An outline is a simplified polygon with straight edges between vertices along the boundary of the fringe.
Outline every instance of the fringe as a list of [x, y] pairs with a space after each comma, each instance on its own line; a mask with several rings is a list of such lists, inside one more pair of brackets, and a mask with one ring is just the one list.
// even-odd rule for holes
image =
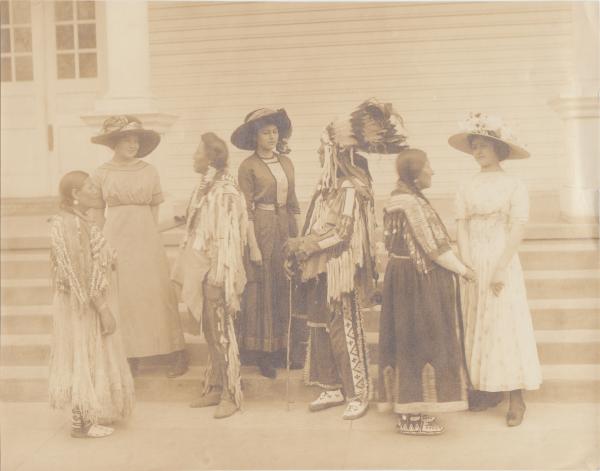
[[228, 342], [227, 351], [227, 385], [236, 405], [241, 409], [243, 396], [241, 384], [241, 365], [239, 357], [239, 351], [234, 328], [234, 321], [231, 315], [225, 314], [226, 318], [224, 328], [227, 329]]

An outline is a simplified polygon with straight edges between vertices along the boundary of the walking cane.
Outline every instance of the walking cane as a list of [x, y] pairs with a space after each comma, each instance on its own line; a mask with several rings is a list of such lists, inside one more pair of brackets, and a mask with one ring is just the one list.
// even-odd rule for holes
[[289, 286], [288, 297], [289, 315], [287, 337], [286, 365], [286, 408], [288, 412], [290, 409], [289, 386], [290, 388], [290, 360], [291, 338], [292, 311], [292, 278], [290, 278], [288, 282]]

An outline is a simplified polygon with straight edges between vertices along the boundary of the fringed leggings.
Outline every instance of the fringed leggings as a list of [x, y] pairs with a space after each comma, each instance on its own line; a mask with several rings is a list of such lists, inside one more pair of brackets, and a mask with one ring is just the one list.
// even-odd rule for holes
[[239, 408], [242, 400], [239, 354], [236, 337], [234, 332], [233, 321], [225, 306], [223, 290], [204, 282], [204, 307], [202, 321], [202, 325], [208, 348], [209, 363], [206, 371], [205, 392], [212, 388], [222, 389], [225, 394], [229, 394]]
[[367, 346], [363, 328], [362, 315], [355, 294], [343, 294], [341, 300], [331, 305], [329, 312], [329, 320], [326, 325], [311, 325], [306, 368], [307, 384], [318, 385], [326, 389], [336, 389], [341, 386], [348, 401], [354, 399], [365, 401], [369, 399], [370, 387], [369, 383]]

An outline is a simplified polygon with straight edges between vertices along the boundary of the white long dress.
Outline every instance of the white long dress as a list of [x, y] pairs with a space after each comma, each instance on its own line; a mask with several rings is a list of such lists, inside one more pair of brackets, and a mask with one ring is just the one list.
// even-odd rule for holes
[[512, 223], [524, 224], [528, 221], [529, 201], [526, 187], [520, 180], [502, 171], [478, 173], [459, 188], [456, 199], [456, 219], [467, 221], [470, 253], [478, 279], [477, 284], [463, 284], [463, 304], [466, 358], [472, 384], [475, 389], [489, 392], [522, 389], [538, 389], [542, 378], [523, 274], [518, 254], [514, 255], [508, 266], [505, 285], [499, 296], [495, 296], [490, 287], [490, 282], [506, 244]]

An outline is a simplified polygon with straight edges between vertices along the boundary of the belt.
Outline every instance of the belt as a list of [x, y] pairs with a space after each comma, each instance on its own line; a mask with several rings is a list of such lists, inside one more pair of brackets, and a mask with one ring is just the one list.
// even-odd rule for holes
[[281, 205], [265, 203], [256, 203], [255, 208], [257, 209], [269, 211], [277, 211], [281, 209], [285, 209], [287, 205]]
[[400, 255], [393, 253], [391, 253], [390, 251], [389, 256], [396, 259], [410, 259], [410, 256], [406, 255]]

